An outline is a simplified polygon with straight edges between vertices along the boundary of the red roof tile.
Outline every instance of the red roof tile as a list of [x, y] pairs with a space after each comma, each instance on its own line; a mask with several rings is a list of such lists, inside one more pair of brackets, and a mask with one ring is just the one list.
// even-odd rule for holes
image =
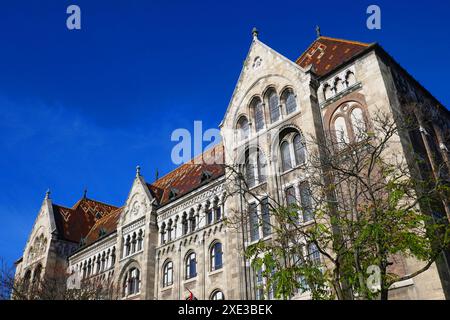
[[202, 154], [177, 168], [171, 172], [151, 184], [147, 184], [152, 194], [158, 201], [161, 206], [192, 191], [203, 185], [224, 175], [224, 152], [222, 142], [214, 147], [206, 151]]
[[60, 237], [67, 241], [78, 242], [88, 234], [91, 229], [99, 219], [111, 213], [112, 211], [118, 209], [116, 207], [93, 200], [85, 198], [83, 198], [76, 203], [72, 208], [68, 208], [54, 204], [53, 209], [56, 224]]
[[120, 216], [123, 210], [123, 207], [112, 211], [111, 213], [107, 214], [98, 220], [97, 221], [86, 236], [85, 238], [86, 240], [85, 244], [88, 245], [98, 240], [103, 236], [108, 235], [115, 231], [116, 231]]
[[339, 66], [364, 50], [370, 46], [370, 44], [321, 36], [311, 44], [311, 46], [297, 59], [296, 63], [305, 69], [312, 64], [317, 75], [321, 76], [326, 74]]

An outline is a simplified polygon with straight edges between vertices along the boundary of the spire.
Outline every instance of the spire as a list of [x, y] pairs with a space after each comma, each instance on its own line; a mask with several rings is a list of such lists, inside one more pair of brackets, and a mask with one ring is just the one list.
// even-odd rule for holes
[[49, 200], [50, 199], [50, 195], [51, 193], [49, 188], [48, 188], [45, 195], [45, 200]]
[[83, 199], [86, 199], [87, 197], [87, 193], [88, 191], [86, 187], [84, 190]]
[[136, 177], [139, 177], [140, 176], [140, 172], [141, 168], [138, 164], [136, 167]]
[[156, 171], [155, 176], [155, 180], [156, 182], [159, 178], [159, 172], [157, 168]]
[[321, 36], [321, 30], [319, 24], [318, 26], [317, 24], [316, 29], [317, 38], [320, 38]]
[[252, 32], [253, 39], [256, 40], [258, 39], [259, 32], [257, 28], [255, 27], [253, 27]]

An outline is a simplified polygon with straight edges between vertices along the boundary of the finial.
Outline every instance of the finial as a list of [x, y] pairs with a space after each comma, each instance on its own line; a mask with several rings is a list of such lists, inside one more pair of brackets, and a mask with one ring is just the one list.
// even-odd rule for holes
[[317, 38], [320, 38], [321, 36], [321, 30], [319, 24], [318, 26], [317, 24], [316, 29]]
[[87, 197], [87, 193], [88, 191], [86, 187], [84, 190], [83, 198], [86, 199]]
[[45, 200], [46, 200], [50, 199], [50, 195], [51, 193], [49, 188], [48, 188], [45, 195]]
[[253, 39], [256, 40], [258, 37], [259, 32], [257, 28], [255, 27], [253, 27], [252, 32]]
[[138, 164], [136, 167], [136, 177], [139, 177], [140, 176], [140, 172], [141, 168]]
[[156, 170], [155, 177], [155, 181], [159, 179], [159, 172], [157, 168]]

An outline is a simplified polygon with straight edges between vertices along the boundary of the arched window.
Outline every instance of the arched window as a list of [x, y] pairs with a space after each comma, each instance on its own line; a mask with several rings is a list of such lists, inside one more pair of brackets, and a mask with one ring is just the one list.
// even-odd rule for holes
[[41, 280], [42, 266], [40, 263], [35, 269], [33, 274], [32, 287], [34, 288], [38, 288], [40, 284]]
[[248, 186], [251, 187], [256, 186], [254, 185], [263, 183], [267, 181], [267, 162], [264, 154], [258, 149], [254, 149], [250, 150], [246, 150], [245, 172], [245, 175]]
[[345, 88], [341, 79], [340, 78], [336, 78], [335, 81], [335, 93], [337, 94], [343, 91]]
[[335, 119], [334, 124], [336, 134], [336, 138], [338, 143], [345, 143], [345, 144], [349, 143], [349, 140], [348, 133], [344, 117], [340, 116]]
[[31, 276], [31, 270], [27, 270], [25, 274], [23, 280], [23, 285], [25, 290], [28, 290], [30, 284]]
[[139, 230], [138, 237], [138, 251], [142, 250], [143, 246], [143, 231], [141, 230]]
[[195, 252], [192, 252], [187, 255], [185, 264], [186, 268], [186, 279], [190, 279], [195, 277], [197, 276], [196, 267], [196, 256]]
[[140, 291], [140, 272], [138, 268], [131, 268], [125, 275], [123, 282], [122, 293], [123, 297], [129, 296], [131, 295], [138, 294]]
[[279, 120], [280, 114], [279, 105], [279, 101], [277, 93], [273, 90], [270, 90], [268, 94], [269, 109], [270, 115], [271, 123], [273, 123]]
[[355, 141], [359, 141], [363, 138], [366, 133], [366, 124], [364, 119], [363, 112], [361, 108], [354, 108], [351, 113], [351, 120], [353, 132], [355, 140]]
[[302, 140], [302, 136], [300, 134], [296, 134], [294, 137], [293, 141], [294, 151], [295, 160], [297, 165], [304, 164], [306, 160], [306, 152], [305, 147]]
[[239, 141], [242, 141], [248, 138], [249, 136], [249, 124], [247, 118], [244, 116], [242, 116], [239, 120], [237, 124], [237, 128], [239, 135], [238, 137]]
[[135, 231], [132, 236], [132, 246], [131, 253], [135, 253], [136, 252], [137, 236]]
[[130, 255], [131, 249], [131, 239], [130, 235], [128, 235], [125, 242], [125, 256], [126, 256]]
[[324, 96], [325, 100], [331, 99], [330, 98], [333, 96], [333, 92], [331, 86], [329, 84], [325, 84], [323, 91], [324, 89]]
[[354, 73], [350, 71], [349, 70], [346, 76], [346, 81], [347, 87], [351, 87], [352, 86], [356, 83], [356, 79]]
[[289, 144], [287, 141], [283, 141], [280, 147], [282, 164], [282, 168], [283, 172], [284, 172], [291, 169], [292, 168], [292, 164], [290, 151]]
[[223, 292], [219, 290], [215, 290], [211, 295], [211, 300], [225, 300], [225, 298]]
[[163, 287], [165, 287], [169, 286], [173, 284], [173, 262], [171, 261], [169, 261], [165, 263], [163, 269]]
[[296, 111], [297, 109], [296, 99], [294, 94], [291, 89], [287, 89], [283, 95], [286, 108], [286, 114], [290, 114]]
[[256, 98], [252, 101], [251, 105], [253, 109], [254, 113], [255, 127], [256, 133], [264, 128], [264, 114], [263, 105], [261, 100], [257, 98]]
[[211, 248], [210, 253], [210, 270], [213, 271], [217, 270], [222, 268], [223, 264], [223, 259], [222, 244], [219, 242], [215, 242]]

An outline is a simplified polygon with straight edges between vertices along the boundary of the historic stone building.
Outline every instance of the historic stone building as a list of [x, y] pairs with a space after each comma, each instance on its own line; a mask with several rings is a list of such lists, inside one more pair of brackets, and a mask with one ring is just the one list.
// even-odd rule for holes
[[[145, 181], [138, 168], [128, 198], [122, 207], [118, 208], [84, 197], [71, 208], [57, 205], [46, 195], [21, 259], [17, 263], [17, 276], [31, 281], [63, 269], [70, 273], [69, 286], [82, 279], [99, 279], [114, 288], [119, 299], [185, 299], [190, 291], [199, 299], [260, 299], [273, 297], [258, 290], [258, 285], [264, 280], [252, 272], [242, 257], [242, 248], [250, 243], [271, 237], [270, 230], [263, 225], [237, 230], [223, 223], [225, 217], [240, 210], [252, 210], [264, 219], [270, 219], [267, 208], [239, 201], [234, 197], [225, 197], [227, 168], [222, 163], [232, 166], [236, 163], [252, 164], [246, 172], [248, 184], [260, 194], [283, 199], [290, 193], [307, 202], [307, 177], [301, 166], [306, 160], [308, 146], [303, 145], [305, 135], [326, 139], [325, 132], [339, 130], [351, 140], [354, 119], [369, 122], [376, 109], [395, 115], [399, 118], [412, 114], [420, 126], [419, 130], [399, 133], [392, 152], [408, 159], [412, 171], [422, 174], [434, 174], [437, 160], [450, 165], [448, 152], [450, 117], [448, 110], [399, 65], [377, 44], [368, 44], [319, 36], [297, 60], [292, 61], [261, 42], [255, 29], [252, 43], [236, 86], [220, 127], [223, 138], [220, 144], [154, 182]], [[449, 299], [449, 256], [444, 256], [428, 270], [417, 278], [394, 285], [390, 297], [402, 299]], [[410, 272], [419, 265], [417, 261], [405, 258], [401, 266], [404, 272]], [[422, 168], [418, 168], [412, 157], [409, 145], [425, 160]], [[448, 205], [444, 200], [441, 214], [449, 216]], [[242, 144], [253, 140], [258, 141], [250, 148], [241, 148]], [[309, 299], [308, 292], [293, 298]], [[304, 215], [303, 222], [307, 223], [310, 217]], [[313, 256], [320, 260], [320, 255], [313, 251]]]

